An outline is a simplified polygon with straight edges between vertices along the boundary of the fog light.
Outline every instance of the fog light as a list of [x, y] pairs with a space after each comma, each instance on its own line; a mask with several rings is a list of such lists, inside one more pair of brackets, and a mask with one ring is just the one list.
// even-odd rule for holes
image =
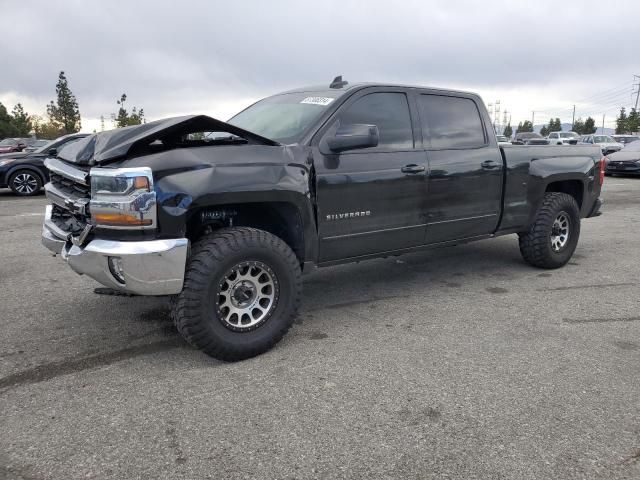
[[109, 269], [111, 273], [118, 282], [122, 284], [126, 284], [125, 283], [124, 273], [122, 265], [122, 259], [118, 257], [108, 257], [108, 261]]

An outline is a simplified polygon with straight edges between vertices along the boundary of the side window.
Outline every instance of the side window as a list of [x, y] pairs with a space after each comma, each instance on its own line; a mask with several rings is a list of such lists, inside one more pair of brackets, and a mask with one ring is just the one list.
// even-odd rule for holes
[[475, 148], [484, 146], [486, 142], [482, 121], [476, 105], [472, 100], [463, 98], [424, 94], [419, 96], [420, 113], [422, 120], [423, 135], [425, 139], [429, 139], [433, 149], [454, 149]]
[[379, 132], [379, 141], [377, 149], [410, 149], [414, 147], [414, 143], [409, 108], [406, 95], [402, 93], [374, 93], [363, 96], [357, 100], [338, 116], [341, 125], [354, 124], [366, 124], [377, 125]]
[[549, 136], [549, 138], [555, 139], [558, 138], [558, 133], [551, 133]]

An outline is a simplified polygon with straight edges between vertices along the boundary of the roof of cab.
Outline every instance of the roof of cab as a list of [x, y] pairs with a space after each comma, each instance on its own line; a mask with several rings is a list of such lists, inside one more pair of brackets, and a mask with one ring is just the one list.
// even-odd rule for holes
[[329, 88], [328, 85], [318, 85], [302, 87], [293, 89], [278, 93], [278, 95], [293, 93], [300, 93], [331, 94], [335, 96], [341, 96], [349, 91], [370, 87], [386, 87], [412, 89], [422, 89], [435, 91], [445, 93], [453, 93], [480, 96], [474, 92], [427, 86], [411, 85], [387, 83], [365, 82], [357, 82], [355, 83], [350, 83], [344, 86], [336, 88]]

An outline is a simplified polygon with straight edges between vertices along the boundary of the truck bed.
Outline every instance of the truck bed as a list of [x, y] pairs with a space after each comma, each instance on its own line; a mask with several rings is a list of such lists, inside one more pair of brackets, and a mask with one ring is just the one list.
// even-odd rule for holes
[[[597, 180], [599, 162], [602, 156], [599, 148], [591, 146], [514, 146], [500, 146], [506, 175], [503, 192], [503, 213], [498, 232], [502, 233], [523, 231], [528, 228], [550, 183], [558, 183], [569, 192], [573, 189], [579, 192], [579, 205], [582, 218], [588, 215], [600, 193], [600, 186]], [[576, 181], [576, 173], [580, 179]]]

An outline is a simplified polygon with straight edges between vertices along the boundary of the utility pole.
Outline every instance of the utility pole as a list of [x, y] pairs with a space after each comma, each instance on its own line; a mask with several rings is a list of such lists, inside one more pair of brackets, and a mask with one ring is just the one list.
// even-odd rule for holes
[[104, 132], [105, 124], [105, 122], [104, 115], [101, 115], [100, 118], [101, 128], [101, 132]]
[[602, 127], [602, 129], [601, 134], [604, 135], [605, 117], [606, 114], [603, 114]]
[[572, 131], [573, 131], [575, 124], [575, 115], [576, 107], [577, 106], [573, 105], [573, 109], [572, 124]]
[[636, 112], [638, 108], [638, 106], [640, 95], [640, 75], [634, 75], [634, 80], [637, 79], [639, 80], [639, 83], [633, 85], [633, 86], [638, 88], [638, 91], [632, 93], [636, 93], [636, 97], [635, 106]]

